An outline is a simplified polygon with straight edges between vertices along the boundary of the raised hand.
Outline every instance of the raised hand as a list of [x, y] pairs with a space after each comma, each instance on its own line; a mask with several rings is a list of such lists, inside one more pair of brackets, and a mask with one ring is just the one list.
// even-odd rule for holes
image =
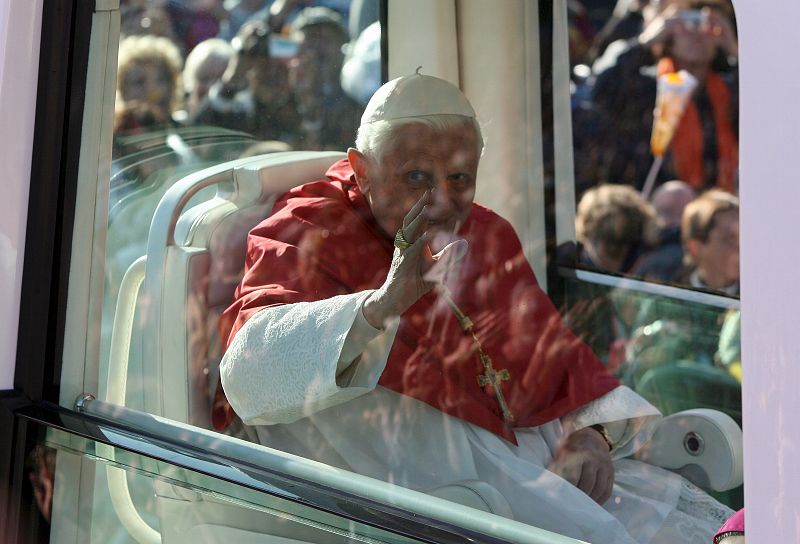
[[[407, 213], [404, 218], [399, 238], [395, 242], [395, 248], [391, 265], [385, 281], [382, 286], [371, 295], [364, 304], [364, 316], [371, 325], [377, 328], [383, 328], [387, 320], [400, 315], [435, 286], [446, 273], [445, 268], [464, 255], [466, 242], [462, 241], [450, 244], [436, 255], [432, 255], [428, 244], [433, 234], [429, 229], [428, 212], [430, 207], [432, 190], [427, 190]], [[437, 268], [432, 268], [438, 263], [442, 264]]]

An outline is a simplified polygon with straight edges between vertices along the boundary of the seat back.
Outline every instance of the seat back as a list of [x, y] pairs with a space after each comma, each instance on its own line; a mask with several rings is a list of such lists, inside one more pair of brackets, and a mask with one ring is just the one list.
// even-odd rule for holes
[[706, 366], [690, 361], [680, 361], [674, 363], [655, 367], [646, 371], [636, 385], [636, 391], [666, 415], [672, 414], [695, 408], [705, 408], [720, 411], [730, 416], [741, 426], [741, 385], [732, 376], [722, 369]]
[[[216, 329], [219, 316], [231, 302], [234, 289], [242, 278], [248, 232], [268, 215], [276, 198], [297, 185], [322, 178], [329, 166], [346, 155], [336, 152], [285, 152], [238, 160], [215, 166], [188, 176], [170, 188], [161, 200], [152, 221], [148, 238], [146, 271], [138, 308], [141, 336], [142, 374], [147, 383], [144, 389], [144, 408], [147, 412], [206, 428], [210, 427], [210, 407], [216, 382], [222, 344]], [[217, 188], [216, 197], [188, 209], [184, 209], [196, 193], [211, 185]]]

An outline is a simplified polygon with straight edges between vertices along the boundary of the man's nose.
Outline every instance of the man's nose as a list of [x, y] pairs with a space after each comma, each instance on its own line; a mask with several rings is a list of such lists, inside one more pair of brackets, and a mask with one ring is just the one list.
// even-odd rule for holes
[[445, 218], [452, 213], [452, 201], [446, 180], [437, 180], [433, 187], [430, 198], [429, 210], [429, 214], [432, 220]]

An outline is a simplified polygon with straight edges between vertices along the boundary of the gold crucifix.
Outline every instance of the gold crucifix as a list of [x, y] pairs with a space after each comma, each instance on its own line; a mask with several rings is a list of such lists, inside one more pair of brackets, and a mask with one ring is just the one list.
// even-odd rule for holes
[[478, 383], [482, 388], [489, 384], [493, 387], [497, 401], [503, 414], [505, 420], [511, 422], [514, 418], [507, 404], [501, 389], [501, 385], [502, 381], [509, 381], [511, 377], [510, 373], [507, 369], [495, 370], [493, 367], [491, 358], [483, 351], [480, 343], [473, 332], [473, 338], [477, 345], [479, 358], [483, 366], [485, 373], [477, 376]]
[[463, 313], [455, 303], [450, 295], [449, 291], [444, 285], [440, 285], [438, 291], [453, 311], [461, 327], [464, 332], [471, 335], [476, 346], [479, 358], [485, 372], [477, 376], [477, 381], [481, 388], [491, 384], [504, 418], [507, 422], [511, 422], [515, 420], [509, 408], [501, 389], [501, 382], [511, 380], [510, 372], [506, 369], [496, 370], [493, 366], [491, 358], [484, 351], [481, 344], [474, 331], [474, 326], [470, 318]]

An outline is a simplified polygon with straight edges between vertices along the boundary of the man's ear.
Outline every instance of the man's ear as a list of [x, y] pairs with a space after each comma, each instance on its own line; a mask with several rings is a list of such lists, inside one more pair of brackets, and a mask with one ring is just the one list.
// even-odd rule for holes
[[367, 165], [368, 159], [361, 152], [352, 147], [347, 149], [347, 157], [350, 164], [353, 169], [356, 182], [362, 194], [366, 196], [369, 192], [370, 184], [367, 174]]
[[701, 242], [696, 239], [689, 239], [686, 241], [685, 248], [686, 250], [694, 262], [694, 264], [697, 264], [698, 255], [701, 249]]

